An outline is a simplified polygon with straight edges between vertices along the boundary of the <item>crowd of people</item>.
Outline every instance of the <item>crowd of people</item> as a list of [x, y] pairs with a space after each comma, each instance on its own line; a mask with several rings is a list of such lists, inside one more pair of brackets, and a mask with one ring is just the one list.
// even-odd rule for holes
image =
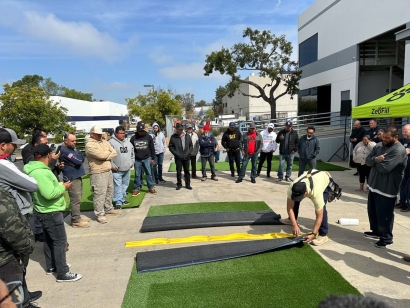
[[[0, 231], [0, 278], [4, 281], [20, 281], [24, 296], [23, 307], [32, 307], [31, 303], [43, 295], [41, 291], [29, 292], [25, 279], [30, 255], [33, 251], [35, 241], [44, 242], [44, 254], [47, 274], [55, 274], [57, 282], [76, 281], [82, 278], [82, 274], [71, 272], [71, 264], [66, 261], [66, 252], [69, 246], [62, 213], [67, 207], [64, 195], [67, 190], [70, 202], [72, 228], [89, 228], [89, 219], [81, 214], [80, 208], [83, 191], [84, 161], [88, 160], [94, 212], [98, 223], [105, 224], [110, 216], [122, 215], [122, 206], [130, 204], [126, 199], [131, 176], [131, 168], [135, 170], [132, 197], [139, 196], [145, 178], [149, 194], [157, 195], [156, 186], [166, 182], [163, 178], [163, 160], [168, 144], [157, 122], [152, 124], [152, 134], [146, 131], [145, 122], [137, 122], [136, 132], [129, 140], [125, 138], [125, 128], [118, 125], [111, 140], [105, 140], [102, 129], [96, 125], [92, 127], [85, 148], [85, 157], [76, 147], [76, 137], [74, 133], [65, 132], [63, 144], [55, 151], [49, 146], [46, 130], [36, 129], [33, 133], [31, 141], [22, 151], [24, 173], [8, 159], [25, 140], [19, 139], [13, 130], [0, 127]], [[255, 123], [250, 123], [247, 132], [241, 133], [232, 121], [223, 135], [221, 143], [228, 156], [231, 177], [237, 176], [235, 183], [242, 183], [249, 163], [251, 163], [250, 182], [256, 184], [256, 178], [261, 176], [262, 168], [266, 160], [266, 177], [271, 178], [273, 153], [279, 149], [279, 166], [277, 172], [277, 180], [290, 182], [287, 192], [287, 206], [288, 218], [281, 221], [292, 226], [295, 237], [300, 235], [298, 220], [299, 204], [305, 198], [312, 199], [316, 217], [311, 233], [303, 238], [314, 245], [322, 245], [328, 241], [328, 224], [326, 204], [340, 197], [340, 189], [328, 172], [316, 170], [316, 158], [320, 151], [320, 143], [313, 126], [307, 127], [305, 135], [299, 138], [291, 120], [287, 120], [284, 129], [276, 133], [272, 122], [261, 132], [257, 133]], [[398, 130], [394, 127], [379, 129], [375, 120], [370, 120], [370, 131], [365, 131], [360, 122], [355, 120], [350, 138], [353, 149], [353, 157], [359, 177], [359, 191], [368, 192], [368, 213], [370, 229], [363, 235], [377, 240], [375, 247], [385, 248], [393, 243], [394, 208], [399, 208], [404, 212], [410, 211], [410, 169], [407, 158], [410, 153], [410, 123], [402, 127], [403, 139], [398, 138]], [[185, 189], [192, 190], [191, 179], [207, 180], [207, 163], [211, 171], [210, 180], [218, 181], [215, 169], [215, 161], [220, 145], [207, 124], [200, 128], [197, 135], [192, 124], [176, 123], [174, 134], [170, 137], [168, 148], [174, 157], [176, 168], [176, 190], [183, 188], [182, 175], [183, 170]], [[295, 153], [299, 153], [299, 165], [298, 178], [292, 180], [291, 175]], [[197, 154], [200, 154], [201, 176], [197, 176]], [[410, 262], [410, 254], [403, 259]], [[399, 193], [400, 203], [395, 201]]]

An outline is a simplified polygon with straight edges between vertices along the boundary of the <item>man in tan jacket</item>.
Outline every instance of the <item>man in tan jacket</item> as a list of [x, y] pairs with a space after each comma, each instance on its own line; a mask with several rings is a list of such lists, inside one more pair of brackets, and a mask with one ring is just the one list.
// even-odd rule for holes
[[112, 199], [114, 190], [113, 183], [113, 178], [111, 168], [111, 161], [117, 154], [116, 152], [106, 140], [102, 139], [102, 129], [98, 126], [93, 126], [90, 131], [90, 137], [87, 142], [85, 147], [86, 151], [86, 156], [88, 160], [90, 172], [90, 182], [94, 194], [93, 199], [94, 211], [98, 222], [103, 224], [107, 223], [106, 215], [120, 215], [122, 210], [113, 208]]

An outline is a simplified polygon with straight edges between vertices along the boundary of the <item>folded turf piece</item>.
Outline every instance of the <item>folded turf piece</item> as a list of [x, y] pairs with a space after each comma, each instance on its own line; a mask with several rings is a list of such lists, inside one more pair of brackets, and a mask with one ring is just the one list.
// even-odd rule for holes
[[281, 238], [283, 239], [262, 240], [233, 242], [229, 243], [213, 244], [179, 248], [150, 251], [137, 253], [137, 272], [141, 273], [180, 267], [199, 264], [224, 260], [248, 256], [275, 250], [300, 244], [302, 244], [302, 238]]
[[141, 227], [140, 232], [149, 232], [173, 230], [211, 227], [248, 225], [281, 225], [280, 220], [281, 216], [270, 210], [260, 211], [209, 212], [211, 213], [180, 214], [176, 215], [154, 216], [146, 217], [143, 222]]

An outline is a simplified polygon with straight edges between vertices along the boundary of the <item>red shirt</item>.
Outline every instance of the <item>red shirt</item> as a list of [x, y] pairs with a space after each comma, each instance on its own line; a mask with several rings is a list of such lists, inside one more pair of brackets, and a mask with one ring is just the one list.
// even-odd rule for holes
[[257, 134], [255, 130], [253, 133], [248, 133], [248, 153], [249, 155], [253, 155], [255, 153], [256, 147], [256, 140]]

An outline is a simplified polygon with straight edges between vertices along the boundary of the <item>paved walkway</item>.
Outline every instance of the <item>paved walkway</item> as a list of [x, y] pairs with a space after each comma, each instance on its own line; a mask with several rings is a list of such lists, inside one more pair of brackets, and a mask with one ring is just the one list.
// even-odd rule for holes
[[[120, 307], [123, 299], [130, 274], [133, 269], [135, 256], [138, 251], [162, 249], [171, 247], [159, 247], [124, 248], [125, 242], [159, 237], [183, 237], [195, 235], [219, 235], [237, 232], [259, 233], [278, 232], [292, 232], [291, 226], [243, 226], [181, 230], [140, 234], [139, 229], [150, 206], [176, 203], [222, 201], [264, 201], [276, 212], [286, 217], [286, 195], [287, 183], [276, 183], [274, 178], [266, 179], [264, 172], [254, 185], [250, 181], [249, 172], [242, 183], [236, 185], [228, 172], [217, 172], [220, 181], [205, 181], [193, 180], [192, 185], [194, 189], [175, 191], [176, 174], [167, 172], [170, 158], [168, 153], [164, 165], [166, 184], [157, 186], [158, 195], [146, 195], [140, 208], [124, 210], [120, 217], [110, 218], [108, 223], [104, 225], [97, 223], [92, 212], [83, 213], [91, 218], [91, 226], [87, 229], [74, 229], [69, 226], [70, 216], [66, 218], [66, 227], [70, 248], [66, 258], [72, 265], [71, 271], [83, 274], [82, 280], [74, 283], [56, 283], [54, 276], [45, 274], [42, 245], [37, 243], [28, 268], [27, 282], [30, 290], [43, 290], [43, 296], [38, 302], [39, 307], [54, 308], [74, 307], [78, 308], [107, 307]], [[329, 233], [330, 241], [322, 247], [313, 247], [323, 258], [364, 295], [384, 300], [394, 307], [410, 307], [410, 264], [402, 260], [403, 255], [410, 252], [410, 213], [402, 213], [396, 209], [394, 232], [394, 243], [387, 251], [373, 247], [375, 241], [363, 238], [362, 233], [369, 228], [367, 217], [366, 203], [367, 197], [366, 193], [353, 191], [358, 187], [358, 177], [353, 176], [353, 171], [332, 172], [333, 179], [342, 187], [344, 192], [341, 200], [328, 205], [330, 229]], [[313, 204], [308, 200], [302, 202], [299, 221], [305, 232], [311, 231], [314, 219]], [[358, 226], [343, 227], [336, 223], [339, 218], [357, 218], [361, 221]]]

